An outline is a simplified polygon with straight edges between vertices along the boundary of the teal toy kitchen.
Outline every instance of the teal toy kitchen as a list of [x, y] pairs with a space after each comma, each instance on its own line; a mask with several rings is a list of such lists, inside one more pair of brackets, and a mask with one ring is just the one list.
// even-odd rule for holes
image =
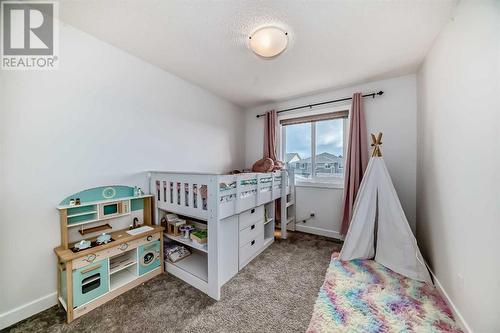
[[57, 256], [58, 301], [66, 311], [68, 323], [123, 293], [141, 284], [162, 273], [165, 268], [162, 264], [163, 252], [163, 227], [152, 224], [153, 202], [152, 195], [144, 194], [139, 187], [121, 186], [105, 186], [85, 190], [67, 197], [57, 207], [60, 217], [61, 245], [54, 250]]

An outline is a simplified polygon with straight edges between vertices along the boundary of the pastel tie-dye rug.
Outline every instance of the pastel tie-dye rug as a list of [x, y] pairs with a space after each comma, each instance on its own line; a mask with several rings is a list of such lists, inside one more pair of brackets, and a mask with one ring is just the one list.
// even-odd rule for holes
[[372, 260], [355, 260], [344, 262], [337, 260], [334, 254], [326, 274], [325, 280], [321, 288], [315, 304], [313, 314], [307, 332], [311, 333], [342, 332], [378, 333], [429, 332], [462, 332], [454, 320], [451, 311], [434, 286], [425, 283], [410, 279], [396, 273]]

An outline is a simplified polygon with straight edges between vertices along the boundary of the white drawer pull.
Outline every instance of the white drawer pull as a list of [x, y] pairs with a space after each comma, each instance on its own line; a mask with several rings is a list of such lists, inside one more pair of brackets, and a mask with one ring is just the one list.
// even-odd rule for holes
[[125, 251], [128, 247], [128, 245], [129, 244], [125, 243], [123, 244], [118, 248], [122, 251]]

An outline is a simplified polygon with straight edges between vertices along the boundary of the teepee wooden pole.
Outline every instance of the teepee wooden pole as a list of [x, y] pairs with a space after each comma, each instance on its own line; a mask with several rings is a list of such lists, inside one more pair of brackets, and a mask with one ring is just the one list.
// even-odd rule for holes
[[379, 132], [376, 138], [375, 134], [371, 134], [372, 142], [371, 146], [374, 147], [372, 153], [372, 157], [382, 157], [382, 152], [381, 154], [380, 146], [382, 143], [381, 138], [382, 140], [382, 132]]

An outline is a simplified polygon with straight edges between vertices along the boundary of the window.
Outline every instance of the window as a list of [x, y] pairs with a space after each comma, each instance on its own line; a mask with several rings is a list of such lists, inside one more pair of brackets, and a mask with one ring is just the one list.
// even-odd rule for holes
[[343, 157], [344, 153], [343, 126], [344, 121], [341, 117], [336, 119], [326, 120], [315, 122], [315, 147], [315, 178], [334, 177], [343, 177], [343, 169], [334, 166], [344, 163]]
[[[312, 123], [303, 123], [286, 126], [286, 140], [285, 144], [286, 148], [286, 156], [285, 161], [287, 164], [287, 168], [294, 169], [296, 175], [307, 178], [311, 175], [311, 166], [310, 162], [311, 156], [311, 146], [312, 140], [310, 133], [311, 133]], [[300, 168], [295, 168], [289, 164], [292, 158], [296, 162], [292, 162], [300, 166]]]
[[282, 151], [287, 168], [294, 170], [297, 180], [308, 180], [316, 182], [336, 182], [341, 183], [343, 179], [344, 161], [345, 150], [344, 143], [345, 128], [347, 121], [347, 111], [330, 113], [315, 116], [311, 116], [281, 120], [282, 130]]

